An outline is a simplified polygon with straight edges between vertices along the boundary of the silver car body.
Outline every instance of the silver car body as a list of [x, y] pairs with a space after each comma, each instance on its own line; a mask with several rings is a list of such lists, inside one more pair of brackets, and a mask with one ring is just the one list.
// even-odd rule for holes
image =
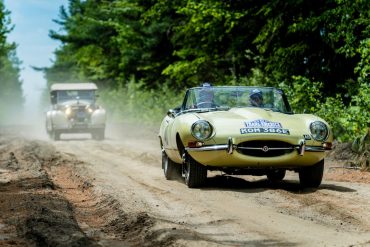
[[104, 135], [106, 122], [106, 111], [100, 106], [96, 104], [96, 96], [97, 86], [93, 83], [58, 83], [51, 86], [50, 91], [51, 109], [46, 114], [46, 130], [53, 140], [59, 140], [62, 133], [90, 133], [94, 139], [104, 139]]

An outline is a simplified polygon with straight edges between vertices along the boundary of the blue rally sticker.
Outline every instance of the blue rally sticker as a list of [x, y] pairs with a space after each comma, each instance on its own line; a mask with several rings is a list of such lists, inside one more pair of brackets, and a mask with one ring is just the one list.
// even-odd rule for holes
[[284, 134], [289, 135], [290, 133], [288, 129], [283, 129], [282, 125], [278, 122], [274, 122], [262, 119], [251, 121], [245, 123], [246, 128], [241, 128], [240, 130], [241, 134], [256, 133], [267, 133]]
[[282, 128], [282, 127], [281, 123], [277, 122], [274, 122], [262, 119], [258, 119], [260, 120], [248, 121], [250, 122], [245, 122], [245, 126], [248, 128]]

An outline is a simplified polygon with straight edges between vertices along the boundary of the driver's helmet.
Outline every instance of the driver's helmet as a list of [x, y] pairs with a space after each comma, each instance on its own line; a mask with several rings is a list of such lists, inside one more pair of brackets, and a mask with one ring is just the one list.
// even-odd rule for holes
[[253, 89], [250, 93], [250, 102], [252, 106], [254, 106], [259, 107], [263, 105], [263, 98], [262, 91], [258, 89]]

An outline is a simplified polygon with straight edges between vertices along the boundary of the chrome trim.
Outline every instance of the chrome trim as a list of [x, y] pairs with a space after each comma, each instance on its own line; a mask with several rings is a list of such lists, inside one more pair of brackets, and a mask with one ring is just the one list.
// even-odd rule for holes
[[330, 149], [323, 148], [325, 147], [317, 146], [306, 146], [305, 149], [305, 151], [316, 152], [323, 152], [328, 150]]
[[299, 145], [298, 148], [298, 152], [300, 156], [303, 156], [305, 151], [306, 151], [306, 143], [304, 139], [302, 140], [301, 140]]
[[233, 141], [231, 137], [229, 137], [228, 140], [227, 148], [227, 152], [228, 154], [232, 154], [234, 149], [234, 146]]
[[[200, 152], [207, 151], [213, 151], [226, 150], [231, 155], [233, 151], [237, 149], [252, 150], [262, 150], [262, 148], [248, 147], [238, 147], [235, 145], [229, 142], [228, 144], [214, 145], [199, 147], [192, 148], [190, 147], [186, 147], [185, 150], [188, 151], [196, 151]], [[304, 144], [301, 145], [283, 148], [269, 148], [269, 150], [292, 150], [296, 149], [300, 155], [302, 151], [315, 152], [323, 152], [329, 150], [325, 148], [318, 146], [307, 146]]]
[[228, 149], [228, 145], [226, 144], [222, 144], [224, 145], [218, 145], [206, 146], [194, 148], [188, 147], [185, 148], [186, 151], [201, 151], [199, 152], [206, 151], [211, 151], [226, 150]]

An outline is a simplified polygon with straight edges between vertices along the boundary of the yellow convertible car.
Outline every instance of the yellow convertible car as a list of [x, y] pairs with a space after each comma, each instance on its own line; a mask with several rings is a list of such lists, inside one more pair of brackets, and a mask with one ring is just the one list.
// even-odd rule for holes
[[279, 181], [284, 178], [287, 170], [298, 171], [301, 187], [318, 187], [321, 183], [323, 175], [325, 151], [331, 149], [333, 137], [327, 122], [316, 116], [309, 114], [294, 114], [283, 91], [272, 87], [220, 86], [213, 86], [206, 84], [201, 87], [195, 87], [187, 90], [181, 107], [169, 110], [161, 124], [159, 133], [160, 143], [162, 150], [162, 166], [166, 179], [172, 179], [179, 175], [185, 178], [185, 182], [189, 188], [202, 186], [207, 178], [207, 170], [217, 170], [232, 175], [254, 175], [259, 176], [266, 175], [270, 181]]

